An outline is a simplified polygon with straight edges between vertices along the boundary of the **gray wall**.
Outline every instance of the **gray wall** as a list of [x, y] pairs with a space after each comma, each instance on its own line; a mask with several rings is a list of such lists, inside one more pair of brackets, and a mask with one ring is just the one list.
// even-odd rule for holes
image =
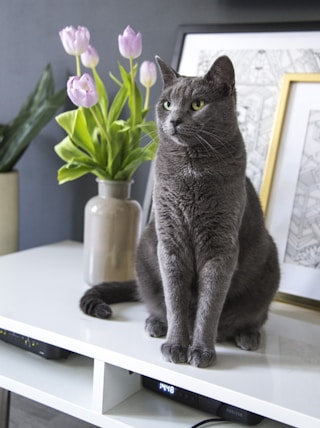
[[[129, 23], [134, 29], [142, 32], [144, 46], [142, 59], [152, 59], [156, 53], [169, 62], [172, 58], [175, 39], [178, 26], [184, 24], [275, 22], [320, 20], [320, 0], [263, 0], [152, 0], [1, 0], [0, 29], [0, 48], [1, 56], [0, 79], [1, 91], [0, 122], [6, 122], [16, 114], [25, 98], [34, 86], [46, 64], [52, 62], [57, 89], [63, 87], [68, 73], [74, 70], [73, 58], [66, 55], [60, 43], [58, 31], [68, 25], [84, 25], [90, 29], [92, 41], [100, 53], [101, 61], [99, 68], [100, 74], [107, 77], [108, 70], [117, 73], [117, 62], [120, 58], [117, 47], [117, 36]], [[56, 173], [62, 161], [54, 154], [53, 146], [64, 137], [64, 133], [53, 120], [31, 145], [17, 166], [20, 173], [21, 197], [20, 248], [24, 249], [65, 239], [82, 240], [83, 210], [85, 202], [96, 193], [96, 185], [93, 177], [89, 176], [70, 183], [59, 186], [56, 180]], [[147, 164], [139, 169], [134, 178], [133, 196], [142, 202], [149, 168]], [[159, 82], [153, 91], [152, 104], [161, 90]], [[108, 81], [108, 87], [112, 95], [115, 89]]]

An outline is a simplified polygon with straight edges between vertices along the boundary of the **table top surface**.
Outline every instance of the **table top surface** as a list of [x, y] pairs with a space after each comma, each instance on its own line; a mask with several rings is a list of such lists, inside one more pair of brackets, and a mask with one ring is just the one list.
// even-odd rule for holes
[[214, 366], [206, 369], [198, 369], [185, 364], [175, 365], [163, 361], [160, 349], [163, 339], [150, 338], [144, 330], [144, 321], [148, 314], [141, 303], [128, 303], [113, 305], [114, 314], [110, 320], [101, 320], [85, 316], [79, 308], [79, 299], [87, 288], [83, 280], [82, 245], [71, 240], [0, 257], [0, 327], [38, 339], [102, 361], [162, 380], [223, 401], [227, 397], [231, 404], [254, 411], [268, 417], [294, 425], [294, 421], [307, 417], [310, 423], [320, 423], [320, 312], [277, 302], [272, 304], [268, 320], [262, 331], [262, 346], [257, 352], [246, 352], [230, 344], [217, 344], [217, 360]]

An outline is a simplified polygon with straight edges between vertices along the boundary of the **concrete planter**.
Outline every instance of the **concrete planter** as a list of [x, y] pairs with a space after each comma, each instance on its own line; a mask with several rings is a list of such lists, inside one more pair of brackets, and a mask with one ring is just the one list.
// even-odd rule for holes
[[8, 254], [17, 251], [19, 246], [19, 176], [17, 171], [11, 171], [13, 172], [0, 173], [0, 255]]

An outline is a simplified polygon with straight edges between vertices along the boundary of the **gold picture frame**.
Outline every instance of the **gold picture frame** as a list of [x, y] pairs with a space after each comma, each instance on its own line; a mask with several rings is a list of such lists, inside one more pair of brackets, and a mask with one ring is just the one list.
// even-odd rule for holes
[[276, 118], [274, 123], [273, 130], [267, 156], [266, 163], [261, 186], [260, 197], [263, 212], [266, 213], [268, 205], [274, 172], [281, 138], [284, 120], [291, 86], [292, 83], [297, 82], [320, 82], [320, 73], [309, 73], [311, 74], [303, 73], [286, 73], [284, 75], [277, 108], [276, 113]]
[[320, 206], [320, 175], [316, 172], [320, 170], [320, 152], [317, 148], [316, 143], [320, 144], [320, 73], [303, 74], [297, 73], [288, 73], [284, 75], [263, 179], [260, 196], [262, 205], [266, 218], [266, 224], [278, 247], [282, 274], [282, 280], [277, 296], [277, 300], [310, 307], [320, 310], [320, 271], [319, 267], [320, 259], [320, 223], [317, 219], [318, 205]]

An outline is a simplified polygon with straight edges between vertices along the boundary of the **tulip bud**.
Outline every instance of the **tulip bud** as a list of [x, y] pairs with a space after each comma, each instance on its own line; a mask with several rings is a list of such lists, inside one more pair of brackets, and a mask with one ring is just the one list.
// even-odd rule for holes
[[120, 54], [125, 58], [130, 59], [134, 59], [140, 56], [142, 51], [142, 38], [141, 33], [135, 33], [133, 29], [129, 26], [127, 26], [122, 35], [118, 35], [118, 42]]
[[140, 69], [140, 82], [144, 87], [148, 88], [152, 87], [155, 83], [157, 79], [157, 71], [155, 63], [151, 61], [145, 61], [141, 64]]
[[88, 68], [95, 68], [99, 62], [99, 56], [96, 50], [93, 46], [89, 45], [88, 46], [87, 50], [83, 53], [81, 55], [81, 61], [84, 66]]
[[84, 73], [81, 77], [77, 76], [70, 77], [67, 83], [67, 92], [70, 99], [73, 103], [79, 107], [83, 107], [90, 108], [98, 102], [98, 94], [96, 89], [95, 84], [92, 78], [88, 73]]
[[68, 54], [76, 56], [81, 54], [87, 50], [89, 44], [90, 36], [89, 30], [85, 27], [78, 26], [77, 30], [72, 26], [68, 26], [61, 30], [59, 34], [61, 41], [65, 50]]

